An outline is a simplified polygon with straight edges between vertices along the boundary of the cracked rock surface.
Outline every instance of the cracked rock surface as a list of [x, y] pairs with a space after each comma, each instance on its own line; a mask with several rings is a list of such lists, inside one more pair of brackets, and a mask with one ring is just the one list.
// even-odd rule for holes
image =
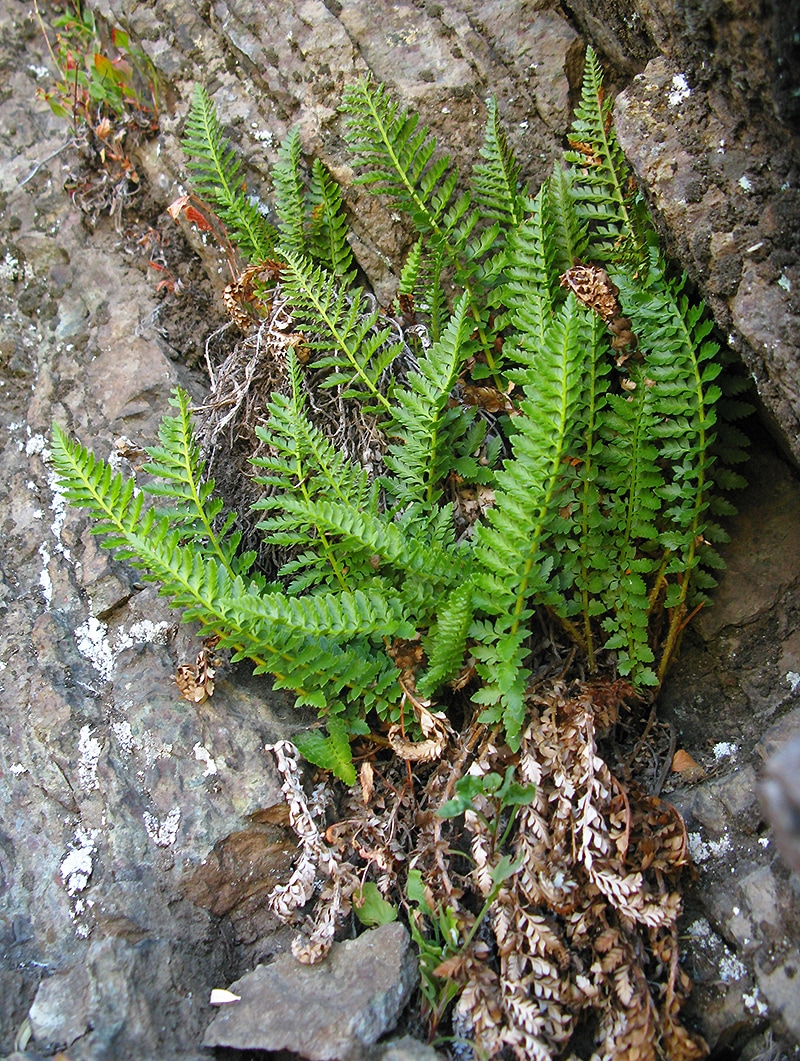
[[[263, 749], [299, 724], [289, 702], [239, 667], [220, 672], [214, 697], [198, 707], [179, 700], [172, 678], [176, 664], [193, 660], [199, 645], [151, 584], [98, 548], [84, 516], [63, 504], [46, 458], [54, 419], [108, 458], [119, 436], [150, 445], [176, 382], [201, 397], [204, 340], [219, 324], [219, 261], [204, 245], [189, 246], [163, 213], [185, 179], [178, 142], [193, 83], [203, 81], [247, 166], [250, 191], [266, 198], [278, 142], [298, 122], [306, 151], [320, 155], [347, 187], [350, 175], [335, 110], [346, 80], [370, 70], [429, 123], [466, 170], [476, 154], [487, 96], [494, 94], [527, 178], [536, 188], [561, 150], [586, 39], [597, 45], [621, 94], [616, 109], [620, 137], [675, 253], [756, 381], [765, 424], [731, 536], [716, 604], [691, 629], [662, 696], [663, 713], [706, 776], [673, 779], [671, 796], [685, 815], [699, 873], [686, 898], [685, 963], [696, 984], [689, 1018], [717, 1049], [750, 1059], [773, 1043], [789, 1058], [800, 1036], [800, 885], [758, 799], [759, 780], [800, 729], [798, 478], [778, 454], [800, 456], [797, 145], [790, 44], [771, 28], [780, 3], [759, 19], [731, 7], [714, 56], [702, 49], [715, 27], [712, 5], [681, 4], [690, 34], [667, 0], [624, 5], [570, 4], [572, 22], [556, 3], [494, 0], [422, 4], [155, 0], [93, 0], [91, 7], [141, 40], [163, 78], [162, 133], [141, 152], [142, 193], [118, 228], [105, 216], [91, 229], [63, 187], [77, 167], [63, 126], [34, 94], [47, 80], [48, 53], [26, 2], [0, 0], [0, 522], [0, 888], [0, 1054], [20, 1059], [65, 1050], [70, 1060], [213, 1057], [200, 1043], [213, 1016], [207, 996], [284, 953], [289, 942], [263, 900], [290, 863], [294, 841], [265, 812], [280, 799], [278, 778]], [[389, 264], [400, 260], [410, 236], [376, 201], [349, 185], [356, 256], [382, 299], [395, 289]], [[186, 290], [182, 300], [165, 298], [139, 241], [157, 231]], [[414, 1042], [392, 1046], [392, 1059], [425, 1054]], [[793, 799], [792, 779], [777, 773], [778, 798]]]

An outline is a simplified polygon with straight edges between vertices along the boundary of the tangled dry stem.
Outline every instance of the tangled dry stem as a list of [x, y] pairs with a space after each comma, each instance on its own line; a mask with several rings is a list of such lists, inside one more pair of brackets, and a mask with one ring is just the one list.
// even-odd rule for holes
[[[255, 482], [251, 458], [264, 455], [265, 447], [255, 430], [266, 423], [270, 398], [275, 393], [287, 393], [289, 388], [286, 359], [288, 349], [296, 349], [302, 359], [305, 344], [314, 338], [297, 332], [290, 307], [277, 282], [267, 300], [252, 292], [248, 303], [267, 315], [257, 319], [239, 308], [226, 330], [236, 324], [247, 332], [218, 366], [214, 365], [206, 343], [206, 363], [210, 381], [209, 395], [197, 410], [199, 417], [198, 438], [208, 460], [208, 474], [215, 479], [216, 489], [228, 507], [238, 512], [244, 548], [256, 550], [260, 567], [274, 571], [287, 556], [269, 547], [257, 531], [257, 518], [250, 510], [264, 490]], [[343, 399], [340, 388], [324, 387], [325, 373], [311, 368], [304, 375], [306, 407], [310, 420], [343, 453], [377, 475], [382, 471], [385, 442], [373, 418], [365, 413], [359, 402]]]

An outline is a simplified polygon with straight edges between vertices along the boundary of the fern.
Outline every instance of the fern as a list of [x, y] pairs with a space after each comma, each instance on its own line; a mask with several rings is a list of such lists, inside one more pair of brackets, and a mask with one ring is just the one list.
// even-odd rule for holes
[[310, 730], [298, 737], [296, 742], [299, 752], [309, 761], [324, 769], [330, 770], [348, 786], [355, 785], [356, 775], [350, 751], [350, 738], [351, 734], [345, 721], [334, 716], [327, 723], [328, 734], [324, 736], [317, 730]]
[[476, 702], [491, 706], [482, 717], [487, 721], [503, 720], [511, 747], [517, 746], [524, 716], [524, 697], [528, 674], [523, 661], [533, 598], [564, 609], [557, 580], [553, 578], [554, 558], [545, 548], [558, 517], [562, 463], [570, 448], [574, 426], [573, 414], [580, 395], [585, 316], [571, 295], [560, 312], [554, 317], [536, 360], [536, 369], [528, 374], [513, 443], [513, 456], [498, 475], [494, 507], [477, 530], [476, 557], [482, 609], [496, 618], [493, 629], [479, 628], [481, 644], [474, 649], [484, 686], [475, 696]]
[[306, 191], [300, 170], [301, 160], [301, 146], [299, 130], [292, 129], [281, 144], [278, 155], [278, 160], [272, 170], [274, 188], [275, 210], [279, 218], [278, 231], [282, 250], [300, 254], [307, 253]]
[[264, 261], [273, 257], [276, 233], [253, 202], [242, 190], [242, 168], [233, 150], [225, 140], [213, 105], [208, 95], [202, 87], [196, 85], [186, 122], [183, 146], [196, 191], [214, 205], [234, 241], [252, 262]]
[[251, 659], [259, 672], [272, 673], [276, 687], [294, 690], [297, 701], [334, 714], [367, 704], [386, 714], [400, 696], [392, 663], [368, 647], [370, 637], [409, 636], [413, 632], [398, 603], [388, 604], [377, 592], [333, 595], [296, 599], [275, 591], [264, 591], [263, 580], [245, 581], [194, 539], [187, 543], [181, 529], [185, 514], [181, 506], [173, 519], [144, 506], [144, 496], [134, 485], [77, 443], [70, 441], [57, 426], [53, 429], [52, 460], [67, 499], [86, 509], [96, 522], [92, 530], [102, 537], [102, 544], [144, 571], [144, 578], [161, 583], [161, 592], [183, 611], [184, 620], [200, 622], [203, 633], [220, 637], [220, 647], [232, 650], [234, 659]]
[[550, 248], [556, 270], [561, 274], [573, 266], [576, 262], [585, 261], [588, 256], [588, 235], [586, 223], [579, 215], [575, 208], [573, 188], [577, 175], [557, 164], [546, 185], [547, 193], [548, 213], [551, 229], [551, 241]]
[[511, 322], [515, 329], [521, 355], [528, 360], [541, 348], [551, 327], [554, 308], [558, 297], [558, 276], [553, 255], [554, 242], [552, 228], [547, 219], [547, 188], [543, 187], [531, 203], [530, 215], [511, 235], [509, 256], [511, 260], [503, 293]]
[[484, 218], [500, 222], [501, 230], [512, 229], [521, 223], [525, 213], [525, 198], [520, 192], [520, 168], [510, 149], [503, 129], [500, 123], [496, 99], [491, 99], [489, 103], [484, 143], [480, 151], [483, 162], [476, 164], [473, 170], [472, 183], [475, 200]]
[[458, 175], [447, 154], [435, 159], [436, 141], [426, 126], [419, 127], [418, 115], [401, 110], [390, 98], [382, 85], [376, 87], [367, 78], [347, 87], [342, 106], [348, 116], [346, 136], [356, 161], [364, 172], [356, 179], [378, 193], [392, 196], [400, 207], [410, 214], [419, 230], [448, 251], [454, 261], [476, 219], [468, 220], [466, 230], [458, 227], [469, 211], [469, 198], [456, 195]]
[[569, 136], [570, 149], [565, 152], [565, 158], [574, 168], [572, 191], [578, 217], [590, 228], [592, 236], [592, 256], [604, 262], [620, 257], [621, 241], [627, 241], [629, 247], [639, 233], [635, 220], [637, 214], [633, 205], [635, 195], [627, 164], [613, 129], [611, 109], [613, 101], [605, 96], [601, 67], [594, 51], [589, 46], [586, 55], [581, 97]]
[[[185, 138], [190, 171], [248, 257], [280, 259], [280, 293], [309, 354], [303, 365], [287, 350], [285, 391], [271, 395], [253, 469], [262, 488], [259, 531], [286, 556], [272, 583], [253, 569], [254, 554], [241, 552], [234, 516], [225, 516], [192, 433], [188, 397], [176, 392], [176, 416], [165, 419], [145, 470], [151, 478], [140, 491], [55, 428], [52, 458], [67, 498], [87, 509], [104, 544], [141, 569], [204, 631], [319, 711], [326, 725], [301, 737], [302, 754], [351, 784], [355, 779], [348, 741], [380, 720], [415, 725], [404, 709], [409, 685], [399, 681], [394, 649], [407, 638], [422, 643], [428, 661], [414, 677], [418, 696], [433, 699], [473, 661], [478, 682], [471, 695], [486, 723], [502, 723], [511, 748], [519, 746], [529, 692], [531, 643], [537, 612], [548, 608], [584, 655], [589, 671], [611, 666], [642, 688], [660, 684], [691, 608], [704, 601], [720, 561], [714, 545], [725, 538], [715, 519], [732, 509], [716, 488], [737, 486], [741, 478], [721, 463], [745, 457], [742, 434], [716, 423], [720, 412], [743, 413], [744, 403], [720, 386], [720, 359], [702, 308], [689, 300], [685, 278], [670, 273], [616, 140], [596, 58], [590, 50], [567, 158], [535, 196], [528, 197], [491, 101], [479, 160], [467, 188], [427, 128], [369, 79], [348, 87], [342, 107], [359, 180], [408, 215], [419, 234], [399, 277], [403, 323], [381, 313], [372, 295], [357, 285], [341, 192], [320, 161], [305, 169], [298, 132], [288, 134], [274, 173], [277, 233], [241, 191], [241, 171], [205, 92], [196, 91]], [[333, 444], [314, 422], [308, 375], [369, 415], [386, 440], [384, 473], [375, 478]], [[603, 319], [561, 286], [562, 273], [587, 260], [603, 261], [639, 343], [621, 355]], [[481, 486], [493, 503], [472, 527], [455, 526], [453, 502], [469, 484]], [[489, 393], [489, 410], [464, 404], [470, 392]], [[402, 331], [414, 314], [423, 326]]]
[[318, 158], [313, 161], [308, 198], [310, 214], [308, 246], [311, 254], [330, 272], [342, 278], [342, 282], [349, 286], [355, 276], [353, 257], [347, 238], [348, 227], [340, 188], [333, 179], [325, 166]]
[[294, 557], [285, 563], [279, 572], [281, 576], [290, 577], [289, 592], [297, 593], [334, 578], [342, 590], [348, 590], [358, 569], [368, 566], [369, 553], [357, 558], [332, 541], [314, 521], [293, 517], [282, 500], [287, 492], [311, 505], [320, 497], [331, 496], [352, 504], [359, 510], [377, 511], [377, 496], [364, 469], [347, 460], [309, 420], [305, 409], [299, 365], [293, 351], [288, 351], [287, 366], [291, 389], [289, 397], [275, 393], [269, 407], [268, 428], [256, 427], [257, 434], [273, 452], [273, 456], [254, 458], [253, 463], [260, 473], [255, 477], [268, 491], [254, 508], [270, 514], [258, 525], [273, 544], [292, 550]]
[[160, 446], [146, 448], [149, 460], [142, 468], [143, 473], [156, 477], [142, 488], [150, 495], [169, 500], [172, 504], [162, 514], [168, 514], [171, 526], [179, 526], [183, 536], [206, 548], [220, 562], [231, 576], [248, 573], [255, 561], [255, 552], [239, 552], [241, 533], [232, 530], [236, 514], [230, 513], [220, 522], [223, 502], [214, 496], [214, 481], [205, 479], [205, 461], [193, 436], [188, 395], [178, 388], [170, 402], [179, 410], [177, 417], [164, 417], [159, 428]]
[[499, 282], [506, 256], [498, 253], [503, 231], [499, 218], [512, 223], [522, 215], [523, 202], [516, 187], [518, 169], [497, 122], [496, 104], [492, 103], [482, 155], [486, 161], [476, 167], [473, 181], [479, 208], [474, 207], [470, 193], [459, 189], [460, 177], [447, 154], [436, 154], [437, 141], [426, 126], [419, 127], [418, 115], [403, 110], [391, 101], [384, 87], [364, 79], [346, 89], [342, 108], [347, 117], [345, 134], [361, 173], [355, 180], [368, 186], [373, 193], [391, 196], [399, 209], [408, 214], [422, 238], [421, 246], [430, 279], [419, 300], [428, 305], [434, 339], [441, 335], [442, 272], [448, 270], [468, 297], [470, 313], [476, 325], [476, 342], [489, 375], [500, 386], [495, 345], [497, 334], [491, 322], [491, 301], [485, 293]]

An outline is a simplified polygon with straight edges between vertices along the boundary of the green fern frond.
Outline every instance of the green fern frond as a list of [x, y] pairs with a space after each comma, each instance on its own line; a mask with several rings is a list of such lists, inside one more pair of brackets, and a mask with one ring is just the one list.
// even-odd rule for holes
[[423, 240], [419, 237], [414, 244], [402, 268], [398, 286], [398, 294], [416, 298], [422, 273], [424, 250]]
[[593, 620], [602, 610], [602, 600], [611, 564], [606, 548], [609, 526], [602, 504], [602, 493], [598, 484], [600, 456], [603, 444], [600, 437], [601, 426], [605, 419], [608, 401], [608, 378], [611, 371], [607, 330], [603, 321], [590, 311], [587, 315], [586, 341], [583, 380], [575, 416], [578, 433], [575, 447], [569, 456], [575, 480], [573, 484], [574, 508], [568, 534], [572, 539], [556, 545], [562, 555], [562, 582], [565, 595], [572, 586], [573, 602], [567, 604], [567, 615], [580, 614], [580, 640], [590, 671], [596, 670], [595, 643]]
[[[637, 306], [637, 325], [643, 347], [647, 350], [647, 375], [651, 379], [659, 420], [653, 431], [662, 465], [668, 470], [658, 493], [663, 502], [663, 528], [659, 539], [667, 551], [666, 563], [662, 568], [662, 578], [668, 585], [665, 607], [672, 612], [669, 631], [658, 676], [662, 678], [688, 604], [707, 600], [698, 583], [698, 568], [702, 561], [709, 569], [722, 566], [712, 544], [720, 531], [710, 518], [714, 497], [714, 443], [716, 439], [716, 404], [723, 394], [717, 380], [721, 367], [717, 359], [719, 348], [709, 337], [712, 327], [702, 304], [692, 305], [683, 292], [686, 276], [671, 280], [659, 256], [652, 255], [651, 269], [642, 289], [630, 292], [631, 302]], [[708, 569], [701, 580], [706, 588], [715, 583]]]
[[439, 610], [435, 624], [430, 631], [427, 645], [428, 667], [424, 674], [416, 683], [417, 692], [423, 697], [432, 697], [442, 685], [457, 674], [463, 663], [467, 639], [472, 624], [474, 584], [468, 581], [450, 591]]
[[392, 417], [385, 426], [387, 437], [395, 439], [384, 458], [387, 468], [395, 474], [387, 487], [402, 505], [417, 500], [433, 508], [442, 495], [442, 483], [452, 469], [457, 439], [464, 435], [472, 417], [458, 407], [448, 408], [448, 400], [461, 372], [467, 353], [466, 343], [472, 330], [472, 324], [467, 317], [468, 299], [463, 295], [456, 305], [454, 313], [440, 340], [432, 345], [418, 363], [418, 371], [409, 373], [404, 382], [392, 388], [393, 407]]
[[585, 222], [581, 219], [575, 207], [575, 199], [573, 193], [573, 186], [575, 179], [575, 172], [556, 164], [552, 174], [546, 184], [547, 210], [550, 227], [550, 240], [549, 245], [556, 272], [560, 275], [580, 262], [586, 262], [588, 255], [588, 235]]
[[[319, 634], [327, 606], [319, 613], [311, 601], [299, 603], [276, 593], [265, 594], [259, 581], [246, 582], [239, 576], [233, 578], [225, 567], [192, 544], [183, 544], [180, 531], [171, 527], [169, 519], [143, 507], [143, 495], [127, 480], [76, 442], [70, 441], [57, 425], [53, 429], [52, 460], [65, 498], [87, 510], [96, 522], [92, 531], [100, 536], [104, 547], [116, 549], [117, 555], [143, 570], [145, 579], [160, 583], [160, 592], [183, 610], [183, 620], [200, 622], [203, 633], [220, 637], [220, 647], [233, 650], [235, 659], [251, 659], [257, 671], [274, 674], [276, 687], [292, 689], [299, 703], [332, 710], [339, 704], [368, 703], [386, 714], [401, 696], [392, 663], [365, 646], [364, 635], [391, 631], [402, 611], [384, 603], [375, 594], [355, 596], [337, 618], [346, 645]], [[397, 630], [410, 631], [406, 618], [401, 618]]]
[[260, 472], [255, 478], [268, 492], [253, 508], [268, 514], [259, 525], [270, 544], [292, 549], [296, 556], [284, 564], [279, 573], [282, 577], [292, 576], [288, 591], [296, 593], [334, 577], [343, 590], [348, 590], [359, 568], [368, 566], [370, 554], [364, 553], [359, 564], [354, 556], [328, 537], [322, 528], [302, 517], [294, 518], [282, 503], [285, 492], [300, 496], [310, 505], [319, 497], [332, 497], [361, 511], [377, 513], [377, 494], [364, 468], [348, 460], [309, 420], [305, 406], [300, 368], [293, 350], [287, 354], [287, 371], [291, 387], [289, 396], [274, 393], [268, 407], [269, 415], [266, 427], [256, 427], [257, 435], [273, 454], [252, 459], [252, 463]]
[[273, 258], [276, 233], [255, 205], [242, 190], [242, 169], [235, 153], [225, 140], [213, 103], [204, 89], [198, 85], [194, 90], [182, 144], [196, 192], [214, 205], [231, 238], [251, 261], [257, 262]]
[[349, 286], [355, 274], [352, 251], [347, 240], [348, 226], [340, 187], [333, 179], [325, 166], [318, 158], [313, 161], [308, 198], [310, 209], [310, 219], [308, 245], [310, 253], [330, 272], [342, 278], [342, 282]]
[[444, 549], [436, 545], [415, 540], [402, 532], [395, 523], [379, 515], [361, 511], [349, 504], [318, 499], [310, 503], [299, 497], [286, 496], [283, 500], [286, 512], [295, 517], [301, 517], [329, 534], [338, 536], [345, 540], [351, 549], [366, 550], [380, 562], [397, 571], [404, 577], [413, 576], [417, 581], [439, 583], [448, 587], [458, 581], [464, 570], [455, 551]]
[[389, 326], [382, 326], [379, 311], [364, 293], [358, 289], [347, 292], [341, 278], [331, 274], [308, 259], [287, 250], [282, 255], [285, 265], [282, 275], [283, 290], [291, 301], [296, 319], [317, 333], [309, 335], [309, 346], [312, 352], [314, 367], [328, 369], [324, 386], [342, 386], [342, 397], [358, 399], [370, 410], [385, 414], [392, 410], [384, 391], [383, 377], [403, 349], [403, 343], [395, 338], [396, 332]]
[[[648, 645], [647, 629], [650, 611], [649, 595], [644, 576], [655, 569], [657, 562], [655, 555], [662, 504], [659, 494], [664, 482], [659, 463], [659, 450], [654, 438], [658, 422], [654, 388], [648, 385], [644, 370], [630, 374], [636, 390], [624, 395], [611, 395], [602, 428], [604, 444], [600, 456], [599, 480], [606, 519], [606, 549], [610, 565], [603, 596], [607, 614], [602, 627], [610, 636], [603, 647], [617, 651], [619, 671], [642, 684], [657, 684], [649, 666], [653, 657]], [[650, 556], [641, 556], [642, 545], [647, 546]]]
[[278, 153], [278, 159], [271, 171], [274, 188], [274, 204], [278, 220], [278, 231], [281, 247], [301, 255], [308, 252], [306, 244], [307, 235], [306, 200], [306, 190], [301, 171], [301, 143], [299, 129], [293, 128], [281, 143]]
[[385, 86], [366, 78], [346, 87], [341, 110], [346, 114], [345, 136], [360, 172], [355, 182], [367, 185], [373, 193], [391, 196], [399, 208], [410, 216], [415, 226], [429, 244], [442, 252], [451, 268], [464, 273], [463, 253], [479, 217], [472, 207], [469, 195], [457, 193], [459, 174], [447, 154], [436, 155], [437, 141], [427, 126], [420, 127], [418, 115], [402, 109], [390, 98]]
[[322, 769], [329, 770], [345, 784], [349, 787], [356, 783], [356, 771], [353, 764], [347, 722], [336, 715], [327, 720], [327, 734], [323, 735], [319, 730], [308, 730], [295, 736], [295, 744], [303, 758]]
[[532, 364], [550, 332], [557, 300], [562, 301], [558, 285], [558, 275], [553, 257], [554, 239], [548, 217], [547, 189], [544, 185], [530, 204], [530, 216], [510, 235], [508, 276], [503, 291], [510, 321], [515, 330], [519, 352], [517, 356], [525, 363]]
[[478, 672], [485, 682], [475, 701], [495, 708], [483, 713], [487, 721], [503, 720], [511, 747], [517, 746], [524, 715], [524, 694], [528, 673], [523, 662], [533, 599], [558, 607], [563, 613], [564, 603], [558, 587], [551, 579], [554, 557], [545, 549], [560, 505], [559, 489], [563, 479], [563, 462], [574, 442], [574, 411], [578, 404], [582, 380], [585, 314], [572, 295], [555, 316], [538, 353], [535, 370], [529, 372], [512, 442], [513, 455], [497, 476], [494, 506], [476, 531], [475, 558], [480, 607], [484, 613], [497, 617], [492, 631], [481, 624], [474, 631], [484, 643], [475, 647]]
[[635, 192], [631, 183], [629, 169], [612, 124], [612, 100], [605, 96], [602, 71], [595, 52], [588, 46], [586, 54], [581, 96], [569, 136], [570, 149], [565, 152], [565, 158], [573, 167], [572, 193], [578, 215], [588, 227], [591, 244], [591, 256], [604, 262], [621, 258], [624, 243], [638, 244], [642, 238], [637, 221], [639, 214], [633, 207]]
[[497, 101], [493, 97], [489, 102], [483, 145], [480, 150], [480, 155], [485, 161], [474, 166], [472, 177], [472, 186], [475, 200], [484, 218], [499, 221], [504, 230], [511, 230], [520, 223], [525, 213], [525, 198], [520, 193], [520, 167], [510, 148], [504, 131], [499, 121]]
[[219, 522], [223, 507], [222, 501], [214, 496], [214, 481], [204, 479], [206, 463], [194, 438], [188, 393], [177, 387], [170, 402], [178, 411], [178, 416], [163, 418], [159, 427], [160, 446], [145, 448], [150, 460], [142, 468], [142, 472], [156, 477], [156, 481], [146, 482], [142, 488], [147, 494], [171, 502], [167, 508], [159, 508], [156, 514], [168, 516], [171, 527], [179, 526], [184, 537], [188, 537], [218, 559], [232, 576], [245, 573], [256, 559], [253, 553], [240, 554], [238, 550], [241, 534], [230, 531], [237, 517], [232, 513]]
[[[450, 270], [455, 281], [469, 296], [471, 313], [476, 323], [476, 342], [487, 367], [486, 374], [494, 377], [495, 385], [500, 386], [495, 348], [496, 333], [490, 326], [491, 311], [479, 294], [487, 285], [480, 280], [485, 258], [495, 249], [501, 226], [489, 232], [481, 227], [481, 214], [473, 207], [469, 193], [458, 193], [459, 175], [448, 155], [436, 155], [436, 140], [427, 126], [419, 127], [418, 116], [402, 109], [390, 99], [384, 86], [363, 78], [346, 89], [342, 106], [346, 118], [345, 135], [361, 173], [355, 180], [368, 186], [372, 192], [391, 196], [400, 210], [409, 215], [429, 250], [433, 272], [430, 295], [433, 337], [439, 338], [439, 307], [435, 304], [440, 296], [444, 270]], [[510, 155], [506, 154], [502, 164], [512, 166]], [[489, 275], [496, 279], [499, 260]], [[483, 181], [482, 190], [488, 192], [488, 178]], [[505, 205], [501, 201], [496, 206], [501, 213]]]

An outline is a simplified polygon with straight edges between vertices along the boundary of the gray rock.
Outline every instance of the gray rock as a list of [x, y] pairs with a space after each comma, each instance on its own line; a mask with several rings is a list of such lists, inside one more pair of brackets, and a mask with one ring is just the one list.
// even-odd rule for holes
[[88, 970], [83, 966], [76, 966], [63, 973], [58, 973], [42, 981], [29, 1012], [29, 1018], [33, 1035], [39, 1045], [66, 1048], [86, 1032], [89, 1024], [89, 994], [90, 980]]
[[408, 932], [396, 922], [364, 933], [355, 940], [334, 944], [328, 957], [317, 965], [303, 965], [287, 954], [266, 966], [260, 966], [230, 986], [231, 992], [240, 996], [241, 1001], [225, 1004], [206, 1032], [203, 1045], [272, 1051], [289, 1050], [313, 1061], [360, 1061], [368, 1047], [394, 1026], [417, 980], [416, 957], [409, 945]]
[[431, 1046], [406, 1034], [406, 1036], [378, 1044], [369, 1052], [368, 1061], [440, 1061], [442, 1056]]
[[[800, 872], [800, 711], [795, 711], [792, 716], [787, 716], [780, 728], [773, 727], [762, 742], [763, 746], [779, 746], [767, 761], [765, 775], [761, 785], [762, 801], [775, 831], [781, 853], [787, 864], [796, 872]], [[781, 736], [785, 738], [785, 743], [780, 744]]]
[[[194, 658], [191, 633], [137, 574], [99, 550], [84, 519], [54, 494], [46, 454], [54, 418], [107, 456], [118, 433], [149, 444], [177, 381], [202, 395], [204, 383], [181, 363], [196, 347], [200, 303], [186, 297], [184, 333], [166, 338], [161, 323], [168, 310], [130, 239], [102, 217], [91, 237], [62, 187], [76, 165], [74, 153], [57, 154], [23, 187], [35, 164], [62, 146], [67, 132], [35, 94], [49, 55], [27, 6], [0, 0], [0, 56], [5, 81], [0, 107], [0, 582], [0, 886], [0, 1051], [9, 1051], [28, 1010], [41, 1041], [63, 1042], [83, 1027], [68, 1049], [71, 1061], [161, 1057], [195, 1059], [207, 1020], [206, 993], [283, 944], [263, 899], [291, 856], [285, 840], [266, 829], [259, 813], [278, 798], [277, 780], [261, 749], [296, 721], [284, 700], [239, 669], [221, 673], [214, 700], [196, 709], [177, 700], [171, 678], [176, 662]], [[162, 134], [140, 161], [152, 195], [137, 223], [153, 225], [186, 176], [178, 140], [193, 83], [209, 87], [231, 138], [247, 160], [248, 185], [263, 197], [281, 136], [298, 122], [305, 148], [323, 158], [345, 183], [357, 257], [382, 299], [389, 297], [408, 234], [383, 205], [353, 186], [336, 110], [345, 82], [371, 69], [404, 104], [417, 108], [466, 173], [474, 160], [487, 96], [494, 94], [525, 175], [535, 189], [559, 154], [580, 72], [581, 35], [600, 46], [620, 86], [655, 59], [619, 99], [617, 127], [637, 174], [659, 212], [669, 246], [703, 291], [725, 335], [732, 333], [786, 451], [797, 450], [797, 143], [787, 123], [797, 102], [791, 35], [776, 36], [773, 25], [787, 25], [787, 0], [754, 8], [650, 0], [636, 5], [571, 2], [578, 29], [555, 2], [486, 0], [399, 4], [218, 0], [202, 6], [186, 0], [89, 0], [89, 6], [138, 36], [163, 78]], [[712, 1043], [722, 1046], [774, 1016], [775, 1035], [791, 1036], [794, 952], [784, 944], [796, 934], [798, 898], [752, 803], [755, 773], [786, 736], [768, 725], [791, 722], [799, 663], [797, 484], [772, 458], [755, 466], [715, 609], [703, 613], [663, 694], [663, 704], [696, 757], [713, 768], [713, 742], [737, 742], [739, 763], [698, 790], [675, 794], [706, 857], [687, 899], [707, 920], [716, 945], [688, 947], [697, 967], [693, 1017]], [[221, 287], [215, 256], [200, 246], [210, 277]]]

